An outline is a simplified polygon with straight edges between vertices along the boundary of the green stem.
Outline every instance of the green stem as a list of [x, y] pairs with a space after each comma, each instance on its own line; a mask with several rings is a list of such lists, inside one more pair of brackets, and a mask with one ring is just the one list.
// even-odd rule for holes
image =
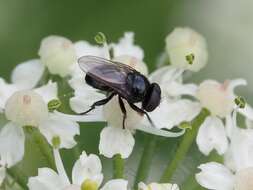
[[184, 136], [180, 144], [179, 143], [179, 147], [177, 150], [173, 160], [169, 164], [165, 170], [161, 178], [160, 182], [168, 182], [170, 181], [173, 174], [177, 168], [179, 164], [185, 157], [191, 146], [194, 141], [195, 137], [197, 136], [198, 130], [201, 125], [209, 114], [209, 113], [206, 109], [202, 109], [202, 110], [198, 116], [192, 121], [192, 129], [187, 132]]
[[[61, 104], [60, 108], [57, 110], [64, 113], [73, 113], [73, 111], [72, 111], [69, 103], [70, 99], [71, 96], [63, 96], [67, 94], [71, 94], [73, 93], [73, 89], [70, 87], [68, 82], [66, 78], [62, 78], [58, 76], [52, 76], [52, 80], [55, 82], [57, 82], [58, 87], [58, 91], [59, 97], [58, 97], [63, 104]], [[81, 153], [79, 145], [79, 143], [77, 143], [75, 147], [72, 150], [73, 154], [75, 158], [75, 159], [79, 159], [79, 157]]]
[[55, 163], [53, 155], [52, 149], [48, 143], [47, 142], [43, 135], [38, 131], [39, 130], [33, 127], [28, 127], [30, 126], [26, 127], [25, 127], [27, 132], [30, 134], [33, 140], [36, 144], [38, 147], [41, 153], [44, 157], [48, 164], [50, 168], [55, 169], [56, 169]]
[[124, 161], [121, 156], [122, 155], [118, 154], [114, 156], [113, 159], [114, 174], [113, 175], [114, 179], [123, 178], [124, 178]]
[[144, 148], [144, 149], [139, 165], [137, 173], [135, 180], [134, 187], [134, 189], [138, 189], [138, 183], [141, 182], [145, 182], [148, 176], [151, 164], [154, 154], [156, 146], [156, 136], [151, 136], [150, 134], [147, 138], [146, 144]]
[[29, 189], [27, 187], [27, 181], [25, 175], [16, 167], [10, 169], [9, 170], [8, 168], [6, 172], [9, 177], [15, 181], [15, 185], [16, 183], [21, 189], [25, 190]]

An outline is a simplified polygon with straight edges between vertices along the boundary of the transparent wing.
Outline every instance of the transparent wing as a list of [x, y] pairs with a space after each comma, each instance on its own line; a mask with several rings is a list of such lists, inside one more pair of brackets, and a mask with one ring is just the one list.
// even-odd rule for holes
[[94, 56], [82, 56], [78, 61], [80, 68], [89, 75], [96, 79], [97, 80], [112, 87], [117, 84], [121, 84], [122, 85], [126, 83], [126, 78], [128, 73], [136, 71], [134, 69], [128, 66], [121, 63], [115, 62], [109, 60]]

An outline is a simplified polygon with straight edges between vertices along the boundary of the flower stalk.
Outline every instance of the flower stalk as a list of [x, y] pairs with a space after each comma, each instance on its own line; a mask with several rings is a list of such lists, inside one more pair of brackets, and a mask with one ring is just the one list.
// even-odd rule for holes
[[16, 184], [21, 188], [19, 189], [26, 190], [27, 188], [27, 181], [26, 177], [23, 172], [16, 167], [9, 169], [7, 167], [7, 171], [6, 171], [8, 176], [9, 176], [14, 180], [15, 184]]
[[144, 148], [144, 149], [139, 165], [137, 173], [134, 184], [134, 189], [138, 189], [138, 183], [142, 181], [143, 183], [147, 179], [149, 172], [151, 164], [154, 154], [154, 153], [156, 146], [156, 136], [152, 136], [150, 134], [147, 138], [146, 144]]
[[188, 151], [195, 139], [197, 135], [198, 131], [199, 128], [204, 121], [207, 116], [209, 115], [209, 111], [205, 109], [202, 109], [202, 110], [198, 116], [192, 121], [192, 129], [187, 132], [183, 138], [177, 150], [173, 160], [169, 163], [162, 176], [160, 180], [160, 182], [169, 182], [174, 173], [178, 166], [185, 157], [188, 152]]
[[118, 154], [114, 156], [113, 159], [113, 165], [114, 171], [113, 175], [114, 179], [124, 178], [124, 161], [121, 156], [122, 155]]
[[32, 127], [26, 126], [25, 129], [31, 137], [36, 144], [40, 150], [41, 153], [44, 157], [48, 164], [50, 168], [55, 169], [56, 169], [54, 159], [52, 150], [46, 140], [42, 135], [36, 128]]

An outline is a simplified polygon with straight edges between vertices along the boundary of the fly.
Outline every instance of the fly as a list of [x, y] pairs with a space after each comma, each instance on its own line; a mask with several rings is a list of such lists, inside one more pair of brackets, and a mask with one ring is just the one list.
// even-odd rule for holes
[[[141, 115], [145, 114], [147, 117], [150, 123], [154, 126], [153, 122], [147, 112], [151, 112], [156, 109], [159, 105], [161, 100], [161, 91], [160, 86], [156, 83], [150, 83], [148, 79], [138, 71], [131, 67], [122, 63], [116, 62], [102, 58], [94, 56], [82, 56], [78, 61], [80, 67], [86, 74], [85, 80], [87, 84], [95, 88], [105, 92], [109, 94], [106, 98], [93, 103], [89, 109], [80, 115], [86, 114], [94, 109], [98, 106], [106, 105], [114, 96], [118, 96], [118, 100], [120, 108], [123, 114], [123, 128], [125, 128], [125, 121], [127, 117], [126, 109], [124, 103], [122, 99], [125, 99], [131, 108]], [[142, 105], [140, 109], [135, 103], [139, 103], [140, 101]]]

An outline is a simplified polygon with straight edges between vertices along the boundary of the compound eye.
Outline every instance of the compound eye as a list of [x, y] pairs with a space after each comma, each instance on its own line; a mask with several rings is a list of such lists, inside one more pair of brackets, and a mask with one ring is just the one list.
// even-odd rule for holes
[[142, 103], [142, 108], [147, 111], [150, 112], [151, 112], [158, 106], [159, 106], [161, 98], [161, 90], [159, 85], [155, 83], [152, 83], [148, 90], [144, 100]]

